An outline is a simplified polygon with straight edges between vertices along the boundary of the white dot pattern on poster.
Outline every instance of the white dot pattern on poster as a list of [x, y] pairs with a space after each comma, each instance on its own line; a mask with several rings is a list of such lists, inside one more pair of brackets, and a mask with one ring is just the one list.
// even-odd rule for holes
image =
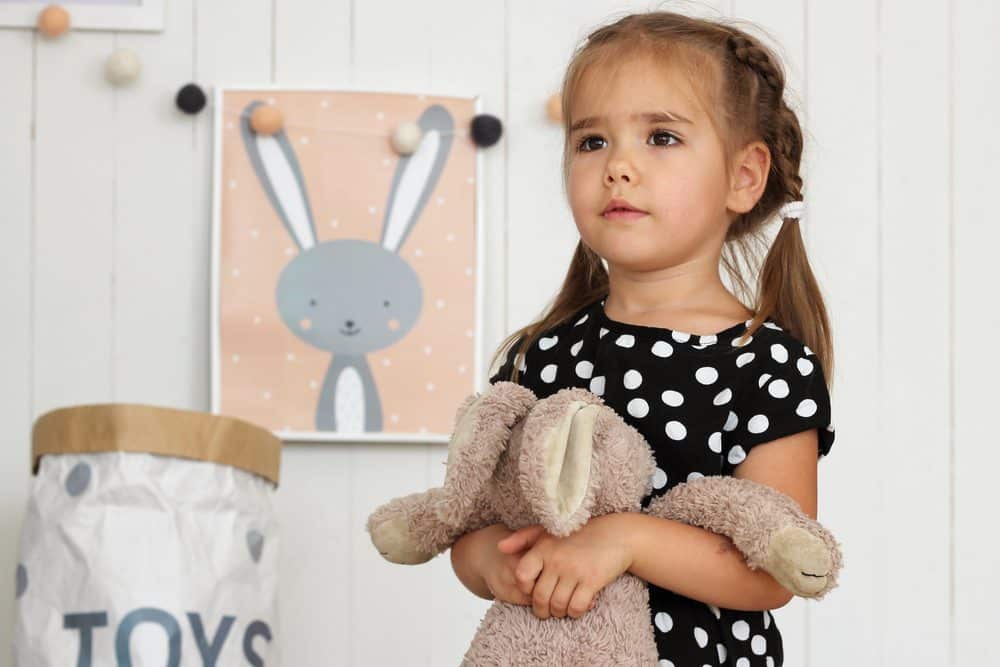
[[[740, 342], [752, 320], [743, 321], [722, 331], [694, 333], [616, 321], [605, 315], [602, 299], [586, 305], [563, 323], [542, 332], [519, 364], [522, 374], [518, 381], [541, 399], [565, 387], [582, 387], [594, 393], [644, 436], [652, 448], [657, 465], [643, 506], [677, 485], [711, 475], [730, 475], [749, 457], [756, 446], [792, 434], [816, 429], [821, 457], [830, 451], [834, 438], [830, 401], [820, 362], [811, 349], [770, 319]], [[781, 636], [768, 612], [733, 610], [709, 605], [649, 584], [651, 622], [661, 665], [740, 665], [752, 667], [783, 664]], [[514, 363], [510, 352], [499, 370], [489, 380], [509, 379]]]

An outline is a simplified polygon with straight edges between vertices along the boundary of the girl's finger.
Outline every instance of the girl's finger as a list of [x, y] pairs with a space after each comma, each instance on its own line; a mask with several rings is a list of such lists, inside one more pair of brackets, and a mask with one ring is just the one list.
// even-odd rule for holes
[[498, 541], [497, 546], [500, 551], [509, 554], [518, 552], [533, 545], [544, 530], [540, 525], [534, 525], [516, 531], [502, 540]]
[[536, 553], [529, 551], [520, 560], [514, 572], [515, 580], [517, 588], [523, 593], [528, 594], [532, 592], [538, 577], [542, 570], [543, 564], [542, 560]]

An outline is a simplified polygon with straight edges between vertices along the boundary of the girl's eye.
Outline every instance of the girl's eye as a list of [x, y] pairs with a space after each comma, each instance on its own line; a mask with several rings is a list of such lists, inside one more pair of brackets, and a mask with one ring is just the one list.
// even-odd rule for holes
[[[669, 141], [673, 138], [673, 143], [680, 143], [679, 138], [672, 133], [661, 129], [655, 129], [650, 135], [650, 137], [668, 137], [665, 141], [654, 142], [654, 145], [661, 146], [667, 146], [674, 145]], [[595, 139], [603, 141], [603, 138], [598, 135], [588, 135], [578, 142], [576, 149], [582, 152], [593, 152], [588, 148], [590, 139]]]
[[667, 143], [657, 143], [656, 145], [664, 146], [673, 145], [669, 143], [669, 139], [673, 139], [675, 142], [679, 143], [679, 139], [673, 134], [669, 132], [662, 130], [654, 130], [654, 132], [650, 135], [654, 137], [659, 136], [664, 137], [668, 137]]

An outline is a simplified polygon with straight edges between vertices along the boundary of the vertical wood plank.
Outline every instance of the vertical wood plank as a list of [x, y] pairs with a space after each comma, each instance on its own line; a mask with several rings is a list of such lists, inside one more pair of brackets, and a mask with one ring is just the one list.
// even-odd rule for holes
[[877, 65], [878, 41], [876, 6], [859, 0], [833, 4], [813, 2], [806, 5], [805, 97], [808, 101], [808, 122], [813, 139], [806, 196], [810, 212], [806, 225], [813, 269], [824, 293], [833, 332], [835, 355], [834, 387], [831, 399], [837, 438], [832, 454], [820, 463], [819, 518], [842, 544], [844, 567], [838, 588], [819, 604], [810, 606], [809, 667], [880, 664], [886, 630], [887, 592], [884, 481], [892, 469], [885, 442], [891, 431], [878, 409], [882, 395], [880, 363], [884, 337], [880, 324], [881, 263], [881, 216], [879, 210], [880, 159], [877, 151], [879, 122]]
[[106, 401], [112, 398], [111, 350], [113, 345], [112, 311], [114, 131], [110, 120], [114, 113], [114, 93], [103, 77], [104, 61], [113, 48], [113, 37], [110, 33], [70, 31], [57, 40], [36, 40], [36, 140], [34, 308], [33, 324], [35, 345], [33, 398], [36, 415], [62, 405]]
[[31, 135], [34, 85], [34, 36], [30, 31], [2, 29], [0, 35], [0, 87], [5, 91], [7, 103], [0, 129], [0, 190], [3, 200], [2, 226], [5, 240], [0, 249], [0, 306], [4, 314], [3, 343], [0, 347], [0, 440], [0, 601], [0, 645], [4, 662], [9, 661], [15, 605], [14, 587], [18, 548], [30, 473], [30, 433], [32, 418], [32, 244], [34, 157]]
[[[997, 123], [996, 110], [1000, 85], [1000, 52], [997, 48], [997, 36], [1000, 32], [1000, 8], [993, 2], [959, 0], [952, 4], [951, 31], [953, 88], [948, 97], [954, 100], [952, 127], [952, 220], [953, 230], [952, 282], [954, 328], [952, 349], [954, 394], [953, 433], [954, 442], [953, 573], [954, 577], [951, 662], [955, 666], [1000, 664], [1000, 648], [996, 640], [996, 601], [1000, 596], [1000, 582], [992, 574], [996, 571], [998, 541], [993, 528], [997, 494], [996, 474], [1000, 466], [1000, 451], [997, 447], [995, 386], [1000, 365], [989, 349], [992, 336], [1000, 327], [1000, 313], [997, 309], [995, 265], [1000, 239], [995, 195], [997, 175], [1000, 171], [1000, 128]], [[922, 328], [943, 314], [929, 309], [916, 317]], [[933, 273], [942, 284], [947, 280], [943, 270], [935, 269]], [[921, 170], [935, 164], [928, 159], [914, 166]], [[944, 624], [944, 608], [931, 609]], [[948, 141], [943, 133], [933, 143]], [[947, 443], [938, 441], [935, 446], [945, 450]], [[939, 414], [947, 408], [943, 405], [934, 408]], [[923, 193], [912, 192], [918, 202]]]
[[903, 0], [883, 0], [879, 19], [881, 52], [879, 145], [881, 153], [880, 263], [884, 268], [881, 281], [880, 410], [884, 436], [879, 442], [893, 474], [884, 476], [885, 522], [886, 603], [883, 664], [948, 664], [950, 583], [949, 578], [950, 428], [949, 345], [949, 274], [950, 84], [948, 77], [948, 4], [928, 3], [917, 12]]
[[210, 155], [196, 153], [193, 138], [194, 119], [177, 109], [174, 99], [178, 88], [190, 81], [194, 68], [193, 0], [175, 0], [167, 4], [163, 33], [121, 32], [113, 37], [117, 48], [130, 48], [142, 57], [143, 73], [132, 85], [107, 92], [114, 98], [114, 215], [113, 254], [115, 278], [113, 296], [113, 394], [116, 401], [147, 403], [185, 409], [200, 409], [206, 404], [208, 340], [204, 326], [206, 313], [195, 309], [207, 289], [203, 237], [207, 220], [194, 206], [195, 185], [190, 174], [196, 157], [210, 159]]

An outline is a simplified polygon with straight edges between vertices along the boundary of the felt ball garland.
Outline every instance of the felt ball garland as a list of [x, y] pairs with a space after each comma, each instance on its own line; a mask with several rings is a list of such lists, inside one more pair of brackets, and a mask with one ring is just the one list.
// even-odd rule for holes
[[137, 54], [132, 50], [125, 48], [121, 48], [112, 53], [108, 58], [105, 64], [105, 76], [113, 85], [124, 85], [129, 84], [136, 80], [141, 70], [141, 63]]
[[57, 37], [65, 33], [70, 28], [70, 15], [66, 10], [57, 4], [53, 4], [46, 7], [39, 13], [37, 21], [37, 29], [42, 33], [48, 37]]
[[181, 88], [176, 95], [175, 102], [178, 108], [189, 114], [197, 114], [205, 107], [207, 100], [206, 96], [201, 87], [194, 83], [188, 83]]
[[473, 141], [480, 147], [489, 147], [496, 143], [499, 139], [502, 133], [502, 124], [498, 117], [488, 114], [478, 114], [473, 119], [471, 123], [470, 133]]

